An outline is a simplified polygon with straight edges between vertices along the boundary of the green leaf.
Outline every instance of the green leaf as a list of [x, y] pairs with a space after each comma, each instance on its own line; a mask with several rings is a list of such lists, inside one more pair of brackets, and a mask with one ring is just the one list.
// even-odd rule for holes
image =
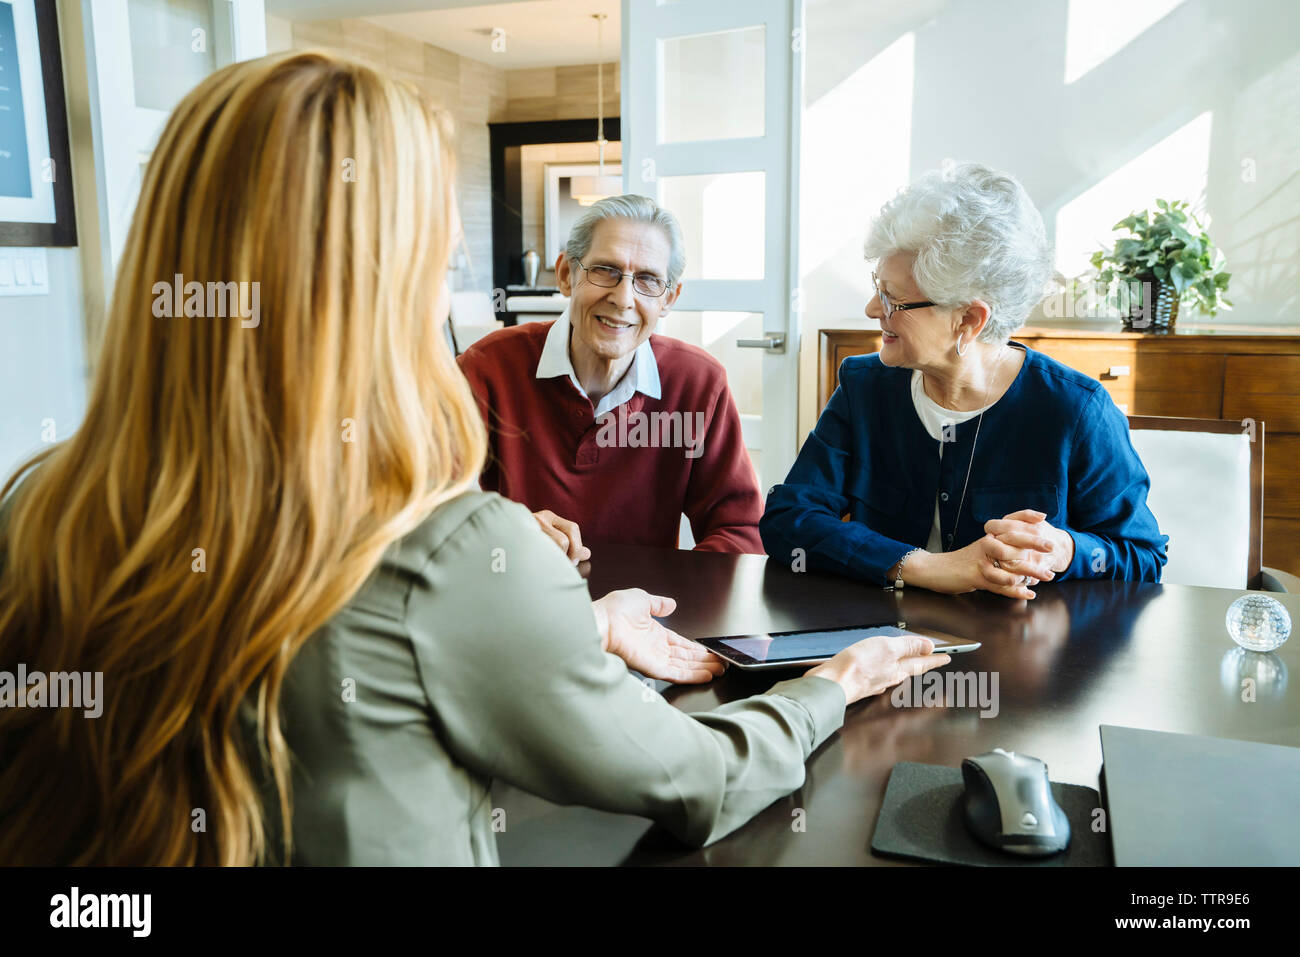
[[1122, 220], [1116, 225], [1115, 229], [1126, 228], [1136, 233], [1140, 234], [1148, 227], [1148, 215], [1146, 211], [1138, 213], [1134, 213]]
[[1116, 259], [1123, 261], [1127, 261], [1132, 259], [1142, 251], [1142, 245], [1138, 240], [1127, 238], [1121, 238], [1115, 243], [1114, 255]]
[[1153, 270], [1154, 275], [1162, 282], [1168, 280], [1169, 276], [1169, 269], [1163, 265], [1156, 265]]
[[1181, 295], [1188, 287], [1191, 278], [1184, 271], [1181, 263], [1177, 263], [1170, 269], [1170, 279], [1173, 283], [1177, 292]]
[[1219, 272], [1214, 277], [1215, 284], [1219, 289], [1224, 290], [1228, 288], [1230, 276], [1231, 274], [1227, 272]]

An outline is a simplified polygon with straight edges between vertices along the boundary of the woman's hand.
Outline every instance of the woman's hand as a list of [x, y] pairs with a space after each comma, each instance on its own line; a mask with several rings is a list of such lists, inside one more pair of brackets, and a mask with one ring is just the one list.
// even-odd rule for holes
[[652, 595], [638, 588], [610, 592], [592, 604], [603, 649], [622, 658], [629, 667], [648, 677], [680, 684], [704, 683], [723, 673], [726, 663], [699, 645], [677, 634], [655, 620], [655, 616], [667, 616], [675, 610], [676, 604], [672, 598]]
[[982, 538], [959, 550], [943, 553], [918, 552], [904, 563], [903, 575], [906, 583], [942, 593], [957, 594], [980, 590], [986, 590], [1012, 598], [1030, 600], [1035, 597], [1029, 586], [1055, 578], [1055, 573], [1049, 566], [1047, 555], [1032, 548], [1013, 546], [1002, 541], [995, 535], [986, 533]]
[[[1045, 513], [1030, 509], [1024, 509], [986, 523], [984, 531], [993, 535], [1004, 544], [1039, 554], [1031, 556], [1036, 559], [1046, 555], [1046, 567], [1055, 573], [1063, 572], [1072, 564], [1074, 553], [1074, 542], [1072, 536], [1066, 531], [1056, 528], [1046, 521]], [[1013, 564], [1011, 570], [1032, 574], [1027, 568], [1019, 568]], [[1044, 563], [1040, 560], [1032, 566], [1039, 567]]]
[[878, 636], [861, 640], [846, 648], [827, 661], [813, 667], [806, 674], [834, 681], [843, 687], [847, 705], [881, 692], [909, 678], [948, 663], [952, 659], [947, 654], [932, 654], [934, 646], [930, 639], [918, 636]]
[[570, 561], [575, 564], [589, 559], [591, 555], [590, 550], [582, 544], [580, 530], [575, 522], [565, 519], [548, 510], [542, 510], [532, 514], [540, 527], [566, 554]]

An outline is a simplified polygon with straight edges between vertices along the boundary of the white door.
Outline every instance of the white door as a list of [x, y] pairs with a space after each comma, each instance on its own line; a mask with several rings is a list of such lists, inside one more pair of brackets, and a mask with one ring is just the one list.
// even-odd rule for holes
[[687, 264], [682, 295], [658, 331], [704, 346], [724, 363], [742, 418], [746, 440], [763, 490], [783, 480], [796, 454], [798, 335], [797, 255], [798, 106], [801, 102], [803, 0], [710, 0], [706, 3], [656, 0], [622, 0], [623, 113], [621, 131], [625, 191], [651, 196], [678, 216], [684, 230]]
[[82, 0], [82, 6], [92, 104], [92, 120], [98, 200], [102, 231], [100, 241], [105, 273], [105, 290], [110, 288], [124, 246], [142, 180], [142, 173], [171, 110], [201, 80], [220, 66], [266, 54], [264, 0]]

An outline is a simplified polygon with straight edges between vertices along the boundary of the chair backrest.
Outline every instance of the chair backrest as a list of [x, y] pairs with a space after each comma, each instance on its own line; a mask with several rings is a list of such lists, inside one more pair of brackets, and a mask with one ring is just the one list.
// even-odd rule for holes
[[449, 322], [447, 326], [454, 354], [458, 355], [480, 339], [503, 326], [502, 322], [493, 315], [491, 296], [486, 292], [470, 290], [451, 293]]
[[1163, 571], [1161, 582], [1242, 589], [1260, 587], [1262, 554], [1264, 423], [1227, 420], [1129, 416], [1131, 439], [1151, 478], [1148, 503], [1163, 533], [1169, 535], [1168, 562]]

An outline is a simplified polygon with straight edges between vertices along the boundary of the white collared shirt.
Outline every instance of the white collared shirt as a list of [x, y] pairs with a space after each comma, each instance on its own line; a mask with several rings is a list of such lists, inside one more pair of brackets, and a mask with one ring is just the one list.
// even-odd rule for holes
[[[611, 391], [603, 396], [595, 408], [593, 416], [597, 419], [628, 401], [638, 391], [650, 398], [661, 399], [661, 386], [657, 362], [648, 338], [637, 347], [634, 359], [628, 370]], [[544, 379], [567, 375], [581, 394], [589, 398], [577, 377], [570, 358], [569, 349], [571, 326], [567, 307], [553, 324], [548, 332], [536, 371], [536, 379]]]

